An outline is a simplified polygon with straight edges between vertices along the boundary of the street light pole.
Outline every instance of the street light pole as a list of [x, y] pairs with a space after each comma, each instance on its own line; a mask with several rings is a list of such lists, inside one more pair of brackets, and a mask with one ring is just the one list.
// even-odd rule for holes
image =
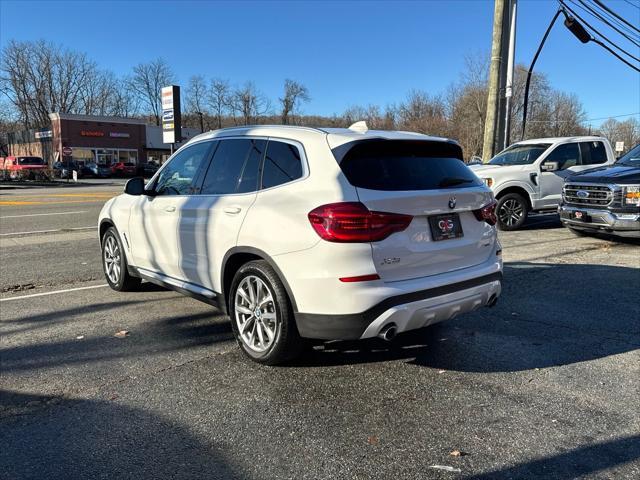
[[511, 100], [513, 92], [513, 83], [514, 63], [515, 51], [516, 31], [517, 9], [517, 0], [512, 0], [511, 7], [509, 44], [507, 70], [505, 93], [505, 113], [504, 134], [503, 138], [505, 143], [501, 146], [503, 150], [508, 147], [510, 143], [511, 113]]
[[528, 102], [529, 91], [531, 78], [533, 70], [542, 49], [550, 32], [558, 17], [564, 10], [560, 7], [553, 17], [542, 39], [534, 56], [531, 64], [528, 70], [524, 94], [522, 127], [521, 140], [524, 140], [526, 126]]

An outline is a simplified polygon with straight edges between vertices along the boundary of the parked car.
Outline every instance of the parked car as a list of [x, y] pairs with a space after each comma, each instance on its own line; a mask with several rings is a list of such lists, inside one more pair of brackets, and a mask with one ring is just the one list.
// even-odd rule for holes
[[561, 202], [562, 190], [565, 179], [573, 175], [598, 166], [612, 165], [615, 161], [615, 156], [610, 144], [605, 138], [589, 136], [549, 138], [534, 139], [515, 143], [491, 159], [487, 164], [469, 166], [493, 191], [497, 201], [498, 228], [502, 230], [516, 230], [524, 224], [529, 213], [533, 211], [556, 211]]
[[3, 171], [3, 177], [6, 177], [12, 180], [23, 179], [35, 179], [45, 175], [48, 169], [48, 165], [43, 158], [35, 156], [9, 156], [0, 159], [0, 170]]
[[579, 235], [587, 233], [605, 233], [619, 236], [640, 238], [640, 145], [637, 145], [612, 166], [590, 170], [582, 174], [573, 176], [566, 181], [563, 191], [563, 202], [559, 209], [561, 222], [572, 231]]
[[159, 165], [153, 162], [148, 162], [139, 166], [139, 175], [144, 177], [145, 178], [149, 178], [153, 176], [158, 170], [159, 169]]
[[287, 126], [254, 126], [225, 129], [198, 135], [175, 153], [146, 187], [142, 178], [130, 179], [123, 194], [107, 202], [99, 217], [102, 261], [107, 281], [113, 290], [134, 290], [143, 278], [215, 305], [229, 314], [238, 345], [254, 361], [275, 365], [297, 355], [305, 343], [301, 339], [364, 339], [378, 336], [388, 340], [397, 333], [417, 329], [495, 303], [501, 291], [502, 266], [501, 247], [496, 236], [493, 192], [463, 164], [461, 147], [454, 141], [412, 133], [369, 131], [360, 123], [349, 129], [317, 129]]
[[134, 163], [124, 162], [117, 162], [111, 166], [111, 174], [115, 176], [133, 176], [137, 173], [137, 168]]
[[68, 161], [62, 162], [58, 161], [53, 164], [53, 171], [55, 177], [64, 179], [72, 177], [72, 173], [75, 169], [79, 178], [82, 176], [82, 168], [77, 162], [73, 161]]
[[104, 165], [99, 165], [93, 161], [82, 166], [81, 169], [82, 176], [87, 176], [97, 178], [108, 178], [111, 174], [111, 168]]

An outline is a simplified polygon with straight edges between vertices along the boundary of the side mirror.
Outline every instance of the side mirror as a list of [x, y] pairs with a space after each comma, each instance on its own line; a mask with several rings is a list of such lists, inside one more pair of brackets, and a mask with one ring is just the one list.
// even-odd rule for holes
[[559, 162], [551, 161], [547, 162], [544, 162], [541, 166], [541, 171], [551, 172], [558, 171], [559, 169]]
[[125, 194], [137, 196], [141, 195], [145, 193], [144, 186], [145, 185], [143, 177], [134, 177], [127, 181], [124, 191]]

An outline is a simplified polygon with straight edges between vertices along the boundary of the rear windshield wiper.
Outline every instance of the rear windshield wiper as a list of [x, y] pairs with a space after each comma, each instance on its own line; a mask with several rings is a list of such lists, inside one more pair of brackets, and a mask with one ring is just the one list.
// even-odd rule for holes
[[446, 178], [442, 179], [438, 185], [440, 187], [447, 187], [454, 186], [466, 183], [472, 183], [473, 179], [460, 178], [456, 177], [444, 177]]

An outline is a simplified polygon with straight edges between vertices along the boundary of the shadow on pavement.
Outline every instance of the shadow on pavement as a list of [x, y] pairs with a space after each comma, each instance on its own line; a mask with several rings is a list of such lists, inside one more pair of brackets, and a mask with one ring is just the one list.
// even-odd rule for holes
[[248, 478], [246, 474], [233, 467], [214, 444], [199, 439], [184, 426], [145, 410], [118, 405], [118, 401], [66, 400], [60, 405], [51, 405], [58, 400], [51, 397], [19, 394], [0, 390], [0, 409], [2, 424], [0, 431], [0, 462], [3, 478], [18, 479], [142, 479], [204, 478], [211, 479]]
[[600, 265], [541, 264], [520, 262], [506, 264], [502, 297], [494, 309], [483, 309], [428, 328], [402, 334], [389, 344], [377, 339], [349, 342], [325, 342], [292, 366], [312, 366], [343, 365], [405, 359], [415, 365], [447, 370], [467, 372], [512, 372], [582, 362], [640, 349], [640, 315], [637, 299], [637, 286], [640, 281], [640, 270], [632, 268]]
[[559, 480], [581, 478], [605, 470], [614, 469], [613, 471], [608, 471], [606, 478], [623, 478], [616, 475], [615, 467], [631, 462], [640, 458], [640, 435], [621, 438], [564, 452], [551, 457], [547, 457], [483, 474], [464, 477], [465, 480], [489, 480], [512, 479], [545, 478]]

